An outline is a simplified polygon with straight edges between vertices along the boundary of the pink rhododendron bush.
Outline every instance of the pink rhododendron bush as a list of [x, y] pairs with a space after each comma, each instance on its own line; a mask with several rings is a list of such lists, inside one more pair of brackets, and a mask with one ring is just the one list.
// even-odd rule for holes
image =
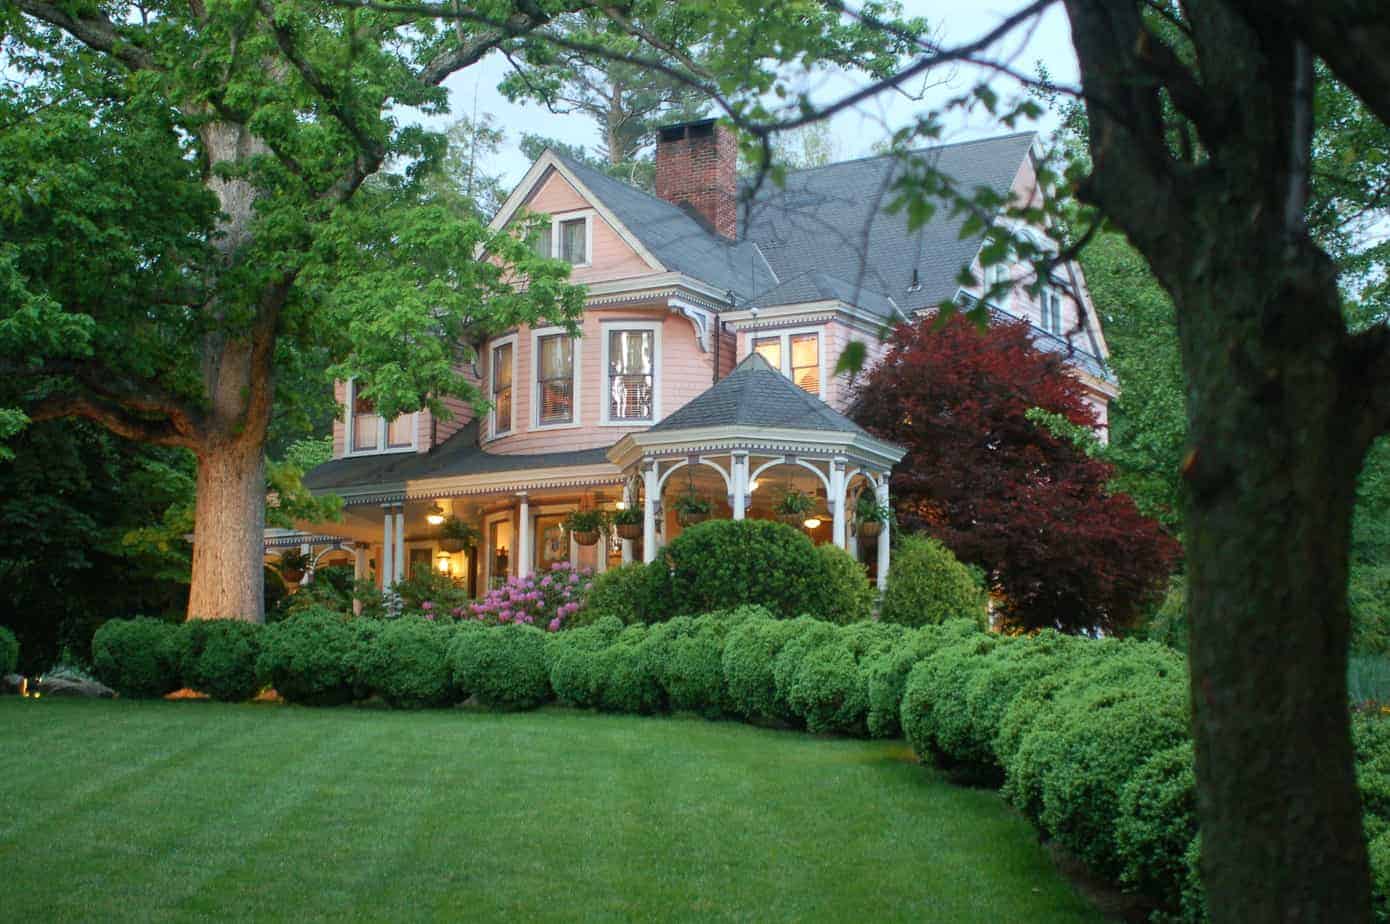
[[490, 624], [509, 624], [532, 625], [554, 632], [564, 627], [583, 607], [584, 597], [592, 586], [592, 569], [575, 567], [565, 561], [553, 565], [549, 571], [523, 577], [511, 576], [504, 585], [493, 589], [479, 602], [456, 608], [453, 615], [461, 619], [471, 619]]

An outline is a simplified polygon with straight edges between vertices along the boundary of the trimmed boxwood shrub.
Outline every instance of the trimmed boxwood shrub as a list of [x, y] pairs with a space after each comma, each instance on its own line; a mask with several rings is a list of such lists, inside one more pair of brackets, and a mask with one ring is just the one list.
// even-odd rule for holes
[[950, 550], [935, 539], [903, 533], [896, 540], [880, 610], [881, 620], [912, 626], [939, 624], [952, 619], [963, 618], [975, 621], [983, 628], [987, 625], [987, 598], [978, 573], [957, 560]]
[[601, 710], [624, 713], [647, 714], [661, 710], [664, 706], [664, 692], [657, 678], [656, 666], [650, 655], [651, 649], [644, 644], [649, 630], [646, 626], [630, 626], [623, 631], [611, 646], [593, 654], [593, 667], [597, 681], [597, 705]]
[[834, 625], [808, 617], [800, 617], [790, 622], [793, 634], [780, 649], [773, 664], [774, 697], [773, 704], [773, 716], [788, 721], [805, 721], [791, 706], [790, 695], [797, 673], [806, 659], [817, 649], [838, 640], [839, 632]]
[[1122, 882], [1153, 898], [1166, 910], [1177, 911], [1181, 907], [1183, 881], [1187, 871], [1186, 851], [1197, 832], [1192, 742], [1186, 741], [1154, 754], [1138, 768], [1120, 790], [1115, 835]]
[[18, 640], [12, 631], [4, 626], [0, 626], [0, 676], [11, 674], [15, 673], [18, 664], [19, 648]]
[[815, 547], [826, 573], [828, 585], [825, 611], [810, 614], [828, 621], [843, 625], [870, 619], [878, 596], [876, 589], [869, 581], [864, 567], [846, 551], [831, 543], [826, 543]]
[[109, 620], [95, 632], [92, 643], [94, 668], [97, 678], [123, 696], [134, 698], [157, 698], [180, 688], [180, 642], [179, 625], [144, 617], [128, 620]]
[[900, 714], [903, 695], [908, 676], [916, 664], [944, 646], [981, 633], [979, 626], [968, 620], [952, 620], [940, 626], [928, 626], [906, 631], [899, 641], [865, 666], [869, 703], [867, 721], [869, 733], [875, 737], [895, 737], [901, 734]]
[[983, 660], [979, 657], [1002, 642], [999, 636], [977, 633], [951, 645], [944, 646], [914, 666], [906, 682], [900, 713], [900, 722], [904, 733], [915, 752], [922, 757], [942, 754], [942, 745], [938, 738], [942, 723], [942, 714], [947, 714], [946, 722], [951, 722], [953, 717], [948, 714], [960, 708], [957, 701], [962, 692], [957, 685], [957, 670], [971, 659]]
[[760, 520], [711, 520], [686, 529], [662, 551], [666, 569], [658, 569], [660, 598], [669, 602], [671, 615], [698, 614], [750, 604], [761, 604], [780, 617], [791, 618], [802, 614], [819, 615], [836, 609], [825, 561], [805, 534], [779, 522]]
[[263, 685], [257, 670], [257, 662], [260, 652], [261, 625], [233, 619], [193, 619], [182, 626], [180, 670], [183, 685], [218, 700], [233, 702], [242, 702], [254, 696]]
[[[360, 627], [356, 633], [354, 657], [357, 670], [357, 682], [380, 695], [392, 708], [413, 709], [446, 706], [457, 700], [447, 657], [447, 650], [453, 634], [453, 628], [415, 617], [404, 617], [392, 620], [356, 620]], [[372, 627], [362, 624], [378, 623]]]
[[320, 608], [302, 611], [279, 622], [268, 625], [262, 633], [257, 672], [288, 702], [311, 706], [328, 706], [351, 702], [355, 697], [354, 651], [357, 635], [344, 615]]
[[595, 655], [610, 646], [624, 629], [623, 625], [615, 616], [603, 616], [591, 625], [554, 634], [547, 639], [547, 660], [551, 687], [557, 699], [563, 704], [578, 707], [596, 707], [602, 679]]
[[815, 647], [801, 658], [785, 695], [790, 711], [813, 733], [833, 732], [854, 733], [862, 728], [867, 710], [867, 689], [861, 678], [857, 660], [851, 646], [841, 639]]
[[591, 624], [604, 616], [613, 616], [625, 624], [648, 623], [660, 621], [669, 615], [669, 606], [661, 597], [664, 565], [635, 562], [615, 567], [594, 576], [591, 588], [584, 600], [584, 607], [567, 622], [568, 627], [577, 627]]
[[983, 658], [979, 668], [964, 678], [963, 710], [957, 717], [957, 735], [979, 742], [975, 759], [986, 761], [1000, 771], [1003, 766], [994, 746], [1005, 710], [1017, 695], [1033, 682], [1065, 667], [1065, 654], [1080, 642], [1076, 639], [1048, 629], [1033, 638], [1019, 640], [1019, 644], [997, 645]]
[[476, 696], [480, 704], [496, 708], [517, 709], [535, 708], [550, 698], [551, 691], [547, 661], [547, 637], [544, 631], [529, 625], [509, 625], [486, 628], [472, 628], [470, 623], [456, 633], [447, 652], [454, 685], [462, 697]]
[[731, 631], [725, 643], [723, 659], [724, 678], [730, 704], [736, 713], [753, 720], [778, 720], [784, 717], [777, 707], [777, 691], [774, 671], [777, 656], [784, 645], [797, 635], [802, 626], [794, 621], [751, 619]]

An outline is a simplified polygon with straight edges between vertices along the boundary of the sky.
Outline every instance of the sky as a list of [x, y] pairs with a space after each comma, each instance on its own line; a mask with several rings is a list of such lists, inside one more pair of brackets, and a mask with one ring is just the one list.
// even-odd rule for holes
[[[504, 149], [488, 168], [501, 174], [507, 187], [517, 183], [530, 165], [516, 147], [523, 133], [543, 135], [573, 144], [592, 146], [598, 141], [597, 129], [589, 119], [577, 114], [557, 115], [536, 104], [512, 104], [495, 89], [509, 69], [504, 59], [495, 54], [447, 81], [452, 114], [491, 113], [505, 133]], [[972, 86], [981, 76], [978, 70], [963, 67], [950, 73], [931, 74], [931, 85], [919, 100], [897, 92], [886, 92], [855, 109], [838, 114], [831, 123], [836, 161], [872, 154], [872, 146], [925, 109]], [[1059, 3], [1052, 5], [1031, 30], [1020, 30], [991, 52], [995, 60], [1009, 60], [1022, 73], [1035, 74], [1038, 61], [1044, 63], [1054, 83], [1073, 84], [1077, 78], [1077, 65], [1066, 17]], [[1020, 4], [996, 0], [976, 4], [967, 0], [902, 0], [905, 15], [925, 17], [945, 45], [969, 41], [989, 31]], [[981, 114], [968, 118], [952, 115], [942, 141], [962, 141], [1011, 131]], [[822, 76], [810, 87], [816, 99], [827, 99], [855, 88], [868, 80], [864, 75], [838, 74]], [[992, 84], [1004, 98], [1019, 92], [1018, 85], [998, 76]], [[1038, 128], [1047, 131], [1053, 123], [1046, 118]]]

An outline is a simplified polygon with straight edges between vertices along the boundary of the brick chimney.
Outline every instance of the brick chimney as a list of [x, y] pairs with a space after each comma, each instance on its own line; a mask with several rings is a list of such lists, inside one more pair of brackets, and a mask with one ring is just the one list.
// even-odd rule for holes
[[733, 239], [737, 236], [736, 185], [737, 144], [733, 133], [714, 118], [666, 126], [659, 129], [656, 151], [655, 188], [657, 196], [694, 212], [718, 234], [727, 239]]

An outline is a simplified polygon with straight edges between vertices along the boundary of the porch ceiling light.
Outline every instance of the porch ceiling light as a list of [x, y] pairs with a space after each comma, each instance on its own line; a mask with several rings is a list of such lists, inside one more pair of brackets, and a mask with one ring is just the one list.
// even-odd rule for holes
[[445, 511], [436, 501], [428, 510], [426, 514], [426, 521], [431, 525], [439, 526], [445, 521]]
[[437, 568], [441, 573], [448, 574], [451, 568], [451, 561], [449, 553], [440, 550], [437, 556]]
[[803, 521], [803, 526], [808, 530], [813, 530], [817, 528], [821, 525], [821, 521], [818, 517], [812, 516]]

